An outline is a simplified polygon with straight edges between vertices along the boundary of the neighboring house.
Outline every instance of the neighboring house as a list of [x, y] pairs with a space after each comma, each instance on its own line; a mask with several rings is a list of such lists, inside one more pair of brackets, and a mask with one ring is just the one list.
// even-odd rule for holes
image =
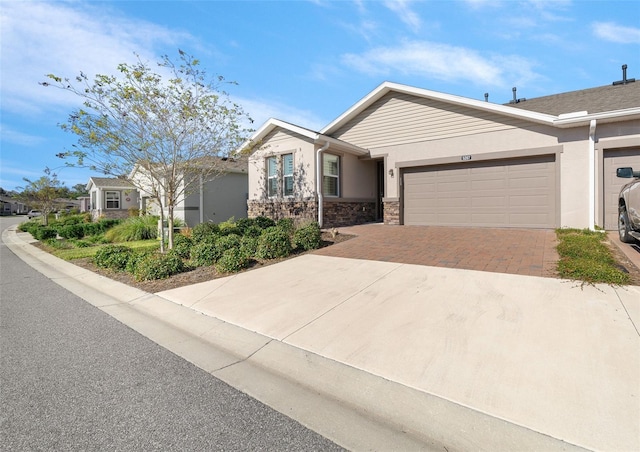
[[138, 209], [140, 201], [139, 192], [130, 182], [125, 179], [115, 178], [91, 177], [86, 187], [90, 200], [89, 210], [92, 214], [92, 218], [97, 219], [101, 217], [112, 218], [127, 218], [130, 213], [130, 209]]
[[78, 197], [77, 200], [79, 202], [79, 206], [78, 208], [80, 213], [90, 212], [91, 208], [90, 209], [91, 203], [90, 199], [91, 200], [90, 196], [81, 196], [83, 197]]
[[0, 196], [0, 215], [19, 215], [26, 214], [30, 210], [29, 206], [25, 204], [10, 197], [4, 196]]
[[622, 166], [640, 167], [640, 83], [625, 78], [624, 83], [526, 100], [522, 99], [503, 105], [387, 82], [382, 84], [320, 131], [314, 131], [274, 119], [267, 121], [244, 146], [254, 148], [249, 160], [249, 216], [267, 215], [276, 218], [317, 219], [325, 228], [382, 220], [385, 224], [550, 228], [563, 227], [616, 229], [617, 223], [617, 192], [624, 181], [615, 178], [615, 167]]
[[[246, 160], [236, 160], [224, 158], [217, 158], [215, 163], [220, 169], [220, 173], [208, 181], [200, 179], [192, 191], [179, 199], [174, 209], [174, 218], [183, 221], [187, 226], [192, 227], [203, 222], [209, 222], [220, 223], [233, 217], [237, 219], [247, 217], [248, 179]], [[153, 214], [159, 215], [159, 207], [151, 195], [152, 189], [141, 190], [140, 207], [141, 211], [146, 211]], [[136, 181], [136, 185], [140, 187], [150, 186], [149, 176], [143, 167], [139, 166], [129, 176]], [[167, 214], [165, 205], [165, 215]]]

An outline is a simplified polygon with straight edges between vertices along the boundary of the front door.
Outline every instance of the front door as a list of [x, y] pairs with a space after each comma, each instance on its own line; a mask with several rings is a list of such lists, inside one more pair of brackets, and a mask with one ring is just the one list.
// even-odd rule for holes
[[377, 186], [376, 209], [376, 220], [381, 221], [383, 220], [383, 200], [385, 193], [385, 182], [384, 163], [382, 160], [377, 162]]

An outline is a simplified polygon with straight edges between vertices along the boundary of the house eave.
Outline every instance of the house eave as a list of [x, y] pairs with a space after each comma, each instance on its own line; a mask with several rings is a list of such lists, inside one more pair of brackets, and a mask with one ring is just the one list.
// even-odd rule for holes
[[600, 123], [615, 122], [640, 119], [640, 108], [631, 108], [629, 109], [625, 109], [613, 111], [589, 114], [587, 113], [583, 115], [573, 117], [565, 118], [560, 117], [554, 121], [553, 125], [560, 128], [566, 128], [582, 126], [588, 126], [593, 119]]

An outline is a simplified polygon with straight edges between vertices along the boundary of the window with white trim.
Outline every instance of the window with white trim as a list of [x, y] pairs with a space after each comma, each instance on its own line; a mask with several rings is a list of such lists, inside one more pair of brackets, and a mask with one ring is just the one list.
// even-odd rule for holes
[[323, 195], [333, 197], [337, 197], [340, 195], [339, 190], [340, 183], [339, 178], [340, 166], [340, 157], [336, 155], [324, 153], [323, 156], [323, 172], [322, 185]]
[[120, 192], [118, 191], [106, 191], [105, 193], [106, 209], [120, 209]]
[[277, 157], [273, 156], [267, 158], [266, 162], [267, 166], [267, 193], [268, 197], [274, 197], [278, 195], [278, 172]]
[[294, 178], [293, 174], [294, 170], [293, 158], [293, 154], [286, 154], [282, 156], [282, 163], [283, 185], [283, 196], [293, 196], [294, 192]]
[[268, 197], [288, 196], [294, 196], [294, 170], [293, 153], [276, 156], [271, 156], [266, 159], [267, 182], [267, 193]]

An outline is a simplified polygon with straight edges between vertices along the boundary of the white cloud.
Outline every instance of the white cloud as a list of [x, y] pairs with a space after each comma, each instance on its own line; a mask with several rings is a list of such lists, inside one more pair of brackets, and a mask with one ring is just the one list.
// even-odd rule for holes
[[640, 28], [628, 27], [617, 24], [613, 22], [596, 22], [592, 24], [593, 32], [597, 37], [607, 41], [625, 44], [636, 44], [640, 43]]
[[45, 141], [44, 137], [23, 133], [13, 129], [7, 127], [6, 125], [2, 124], [0, 127], [0, 136], [2, 141], [4, 142], [21, 145], [22, 146], [33, 146], [41, 144]]
[[319, 130], [329, 122], [319, 117], [313, 111], [298, 109], [276, 101], [272, 101], [261, 99], [252, 99], [236, 98], [235, 101], [242, 105], [245, 111], [249, 113], [254, 121], [251, 128], [257, 129], [270, 118], [275, 118], [307, 128], [314, 130]]
[[422, 23], [420, 18], [418, 14], [413, 11], [410, 7], [411, 0], [388, 0], [384, 2], [385, 6], [392, 11], [397, 14], [400, 19], [414, 32], [418, 32], [420, 30]]
[[78, 99], [56, 89], [46, 89], [38, 85], [49, 72], [60, 76], [73, 77], [82, 71], [91, 76], [97, 73], [112, 73], [119, 63], [133, 61], [135, 51], [144, 60], [157, 61], [156, 46], [171, 46], [177, 49], [180, 43], [193, 43], [193, 38], [185, 32], [171, 30], [147, 22], [128, 19], [109, 9], [86, 4], [51, 2], [3, 2], [1, 13], [2, 43], [2, 82], [1, 93], [3, 101], [3, 109], [20, 114], [34, 114], [53, 106], [67, 107], [77, 104]]
[[346, 54], [342, 56], [342, 62], [350, 68], [372, 76], [385, 76], [396, 73], [448, 81], [467, 81], [476, 85], [489, 86], [501, 86], [517, 81], [521, 84], [525, 82], [538, 77], [533, 71], [533, 62], [518, 56], [493, 55], [486, 57], [471, 49], [444, 44], [419, 41], [407, 41], [396, 47], [381, 47], [375, 48], [363, 54]]

